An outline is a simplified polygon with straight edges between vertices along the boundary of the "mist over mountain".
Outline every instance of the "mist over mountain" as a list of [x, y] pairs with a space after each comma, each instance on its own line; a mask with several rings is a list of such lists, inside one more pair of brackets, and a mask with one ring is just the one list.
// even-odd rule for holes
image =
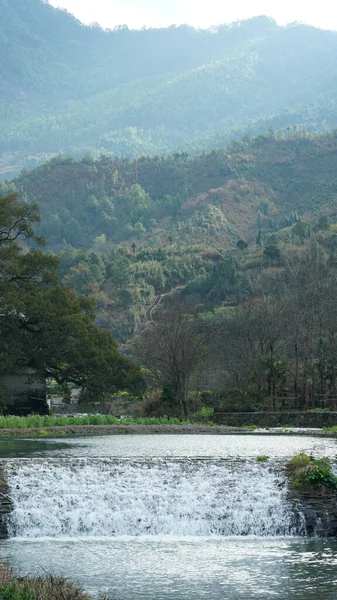
[[67, 12], [54, 8], [40, 0], [0, 0], [0, 152], [0, 174], [7, 177], [16, 172], [24, 165], [30, 167], [58, 152], [80, 156], [87, 152], [129, 156], [165, 153], [184, 150], [192, 154], [226, 145], [230, 140], [264, 132], [271, 127], [278, 130], [294, 126], [311, 131], [324, 131], [337, 125], [336, 95], [337, 87], [335, 68], [337, 56], [337, 33], [300, 25], [281, 27], [268, 17], [260, 17], [211, 30], [196, 30], [188, 26], [132, 31], [122, 27], [112, 31], [85, 26]]

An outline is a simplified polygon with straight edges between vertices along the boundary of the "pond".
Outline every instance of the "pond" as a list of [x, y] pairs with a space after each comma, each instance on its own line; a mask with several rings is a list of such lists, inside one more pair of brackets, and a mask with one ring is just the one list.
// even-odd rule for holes
[[[68, 577], [77, 582], [95, 598], [103, 594], [114, 600], [142, 599], [153, 600], [186, 598], [224, 600], [278, 598], [285, 600], [320, 598], [333, 599], [337, 598], [337, 541], [306, 537], [305, 529], [294, 523], [283, 467], [289, 457], [301, 451], [335, 459], [337, 445], [334, 439], [307, 436], [213, 435], [122, 435], [61, 440], [0, 440], [0, 452], [5, 458], [7, 475], [14, 504], [10, 527], [10, 539], [0, 542], [0, 559], [21, 572], [33, 574], [48, 571]], [[267, 463], [259, 464], [255, 458], [260, 455], [271, 456]]]

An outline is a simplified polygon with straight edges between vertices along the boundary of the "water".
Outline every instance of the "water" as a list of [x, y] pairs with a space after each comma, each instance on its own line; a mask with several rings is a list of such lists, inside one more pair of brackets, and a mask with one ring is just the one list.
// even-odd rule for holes
[[335, 457], [337, 450], [337, 442], [335, 438], [309, 436], [274, 436], [254, 434], [244, 435], [127, 435], [88, 437], [65, 439], [0, 439], [0, 457], [35, 456], [56, 458], [77, 457], [99, 457], [142, 458], [164, 457], [193, 458], [197, 457], [224, 458], [255, 458], [261, 455], [265, 455], [286, 459], [302, 451], [312, 455]]
[[[336, 443], [334, 439], [309, 437], [219, 436], [167, 436], [123, 436], [53, 441], [25, 441], [25, 459], [20, 441], [16, 448], [10, 445], [6, 467], [15, 507], [10, 526], [11, 539], [0, 542], [0, 560], [6, 561], [23, 573], [49, 571], [69, 577], [82, 585], [94, 598], [105, 593], [113, 600], [132, 599], [162, 600], [197, 599], [230, 600], [276, 598], [287, 600], [319, 598], [337, 599], [337, 541], [306, 538], [303, 523], [295, 521], [288, 499], [283, 465], [287, 458], [300, 451], [336, 457]], [[270, 455], [269, 463], [257, 464], [256, 455]]]
[[295, 527], [292, 510], [287, 498], [287, 492], [284, 474], [268, 465], [249, 462], [190, 459], [72, 459], [55, 461], [39, 459], [22, 461], [14, 460], [7, 465], [7, 476], [10, 486], [10, 494], [14, 502], [14, 511], [11, 517], [10, 537], [34, 538], [138, 536], [146, 535], [161, 536], [201, 536], [224, 535], [288, 536], [303, 533], [301, 527]]

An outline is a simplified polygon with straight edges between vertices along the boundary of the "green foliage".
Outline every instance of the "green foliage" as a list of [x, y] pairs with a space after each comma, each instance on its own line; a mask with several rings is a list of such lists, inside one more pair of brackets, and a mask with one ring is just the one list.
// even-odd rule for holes
[[[234, 153], [250, 145], [250, 137], [268, 131], [268, 137], [272, 142], [276, 137], [274, 130], [283, 130], [285, 136], [302, 135], [303, 126], [312, 131], [336, 126], [334, 62], [336, 58], [335, 34], [300, 25], [279, 28], [275, 21], [263, 16], [204, 31], [185, 26], [131, 31], [124, 27], [111, 31], [104, 31], [96, 27], [85, 27], [70, 14], [37, 0], [13, 0], [3, 5], [0, 35], [3, 48], [0, 61], [3, 94], [0, 110], [0, 149], [5, 155], [5, 169], [16, 169], [24, 156], [26, 166], [35, 166], [41, 157], [62, 151], [85, 155], [82, 162], [94, 171], [95, 167], [90, 152], [99, 150], [114, 155], [139, 156], [145, 153], [156, 155], [183, 147], [192, 152], [220, 147], [233, 140], [230, 150]], [[72, 228], [76, 226], [76, 219], [66, 231], [70, 241]], [[177, 212], [180, 204], [172, 200], [172, 211]], [[112, 177], [117, 181], [120, 172], [117, 168]], [[136, 165], [133, 184], [138, 185]], [[243, 142], [235, 141], [245, 136]]]
[[220, 412], [251, 412], [257, 409], [261, 401], [254, 397], [251, 391], [238, 388], [232, 388], [218, 394], [217, 405], [217, 410]]
[[266, 455], [260, 455], [259, 457], [258, 455], [256, 460], [259, 462], [264, 462], [268, 461], [270, 457]]
[[171, 425], [188, 424], [189, 421], [179, 419], [175, 417], [125, 417], [118, 418], [112, 415], [100, 415], [77, 416], [72, 416], [60, 415], [50, 416], [30, 415], [26, 417], [10, 416], [0, 416], [0, 429], [28, 429], [35, 428], [39, 429], [39, 435], [44, 436], [48, 434], [46, 428], [55, 427], [61, 427], [81, 425], [86, 425], [90, 426], [101, 425]]
[[0, 592], [4, 600], [36, 600], [36, 596], [30, 584], [17, 581], [16, 581], [0, 586]]
[[[0, 592], [2, 600], [90, 600], [89, 596], [74, 584], [71, 581], [52, 575], [45, 574], [41, 576], [31, 577], [20, 577], [4, 566], [0, 567]], [[100, 600], [108, 600], [104, 595]]]
[[[16, 194], [0, 195], [0, 285], [1, 303], [0, 326], [1, 337], [0, 352], [0, 375], [16, 372], [28, 367], [43, 377], [52, 377], [60, 384], [73, 381], [97, 396], [120, 389], [128, 389], [134, 393], [142, 393], [146, 386], [138, 367], [119, 353], [116, 342], [108, 332], [97, 328], [94, 322], [93, 302], [60, 285], [55, 272], [57, 259], [34, 248], [25, 250], [18, 243], [27, 239], [38, 244], [43, 242], [34, 234], [33, 225], [40, 219], [36, 206], [19, 202]], [[100, 261], [98, 256], [95, 266], [99, 267]]]
[[268, 258], [274, 261], [276, 261], [280, 260], [281, 256], [281, 252], [277, 245], [272, 244], [268, 244], [264, 249], [264, 255]]
[[237, 243], [238, 244], [236, 244], [239, 249], [243, 251], [247, 249], [248, 247], [248, 243], [244, 240], [240, 239]]
[[203, 423], [208, 424], [212, 423], [213, 424], [212, 418], [214, 413], [214, 408], [212, 407], [206, 406], [202, 406], [198, 411], [193, 414], [193, 420]]
[[310, 486], [318, 488], [330, 488], [337, 489], [337, 477], [332, 472], [331, 462], [328, 458], [314, 459], [311, 455], [310, 457], [304, 453], [300, 453], [292, 458], [286, 465], [286, 472], [291, 479], [294, 486], [299, 488], [305, 486]]

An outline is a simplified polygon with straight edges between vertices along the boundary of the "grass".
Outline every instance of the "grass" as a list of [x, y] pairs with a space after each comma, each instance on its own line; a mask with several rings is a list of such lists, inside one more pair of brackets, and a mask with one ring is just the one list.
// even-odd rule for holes
[[36, 428], [40, 429], [40, 436], [48, 435], [46, 428], [53, 427], [59, 427], [83, 425], [95, 426], [96, 425], [184, 425], [189, 423], [189, 421], [183, 421], [177, 418], [162, 417], [158, 418], [154, 417], [135, 418], [131, 417], [118, 418], [110, 415], [66, 416], [62, 415], [48, 416], [34, 415], [24, 416], [26, 417], [12, 416], [0, 416], [0, 429], [23, 429]]
[[258, 455], [256, 460], [259, 462], [264, 462], [268, 461], [270, 457], [266, 455], [260, 455], [259, 457]]
[[[51, 575], [47, 575], [36, 577], [19, 577], [14, 574], [12, 570], [6, 567], [0, 567], [0, 595], [3, 600], [90, 600], [89, 596], [86, 594], [70, 581]], [[107, 597], [103, 597], [99, 600], [108, 600]]]
[[303, 487], [326, 488], [330, 488], [337, 489], [337, 477], [333, 474], [330, 460], [327, 457], [316, 459], [304, 453], [300, 453], [292, 458], [286, 465], [286, 474], [290, 477], [293, 486], [299, 488]]

